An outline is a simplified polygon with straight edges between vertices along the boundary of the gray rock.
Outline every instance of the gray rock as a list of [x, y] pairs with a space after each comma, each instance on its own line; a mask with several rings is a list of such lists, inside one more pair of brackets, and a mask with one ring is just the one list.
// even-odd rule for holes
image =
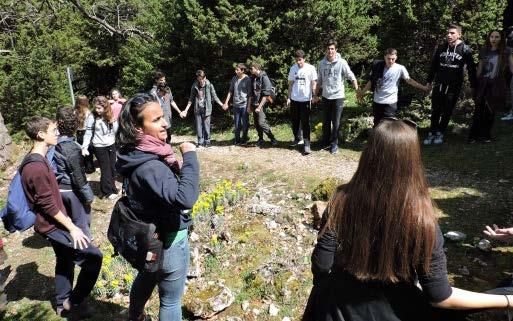
[[477, 245], [477, 248], [481, 250], [486, 252], [490, 252], [492, 250], [492, 246], [490, 241], [486, 239], [481, 239]]
[[279, 311], [279, 309], [275, 304], [271, 303], [269, 306], [269, 310], [268, 311], [270, 316], [274, 316], [273, 317], [278, 315]]
[[210, 318], [229, 307], [235, 301], [235, 297], [231, 290], [223, 284], [221, 283], [208, 282], [207, 284], [198, 284], [197, 281], [196, 287], [187, 289], [189, 290], [184, 295], [184, 303], [194, 316], [206, 319]]
[[4, 119], [0, 113], [0, 168], [3, 168], [6, 164], [9, 159], [10, 159], [12, 148], [12, 140], [4, 123]]
[[264, 202], [258, 202], [260, 203], [253, 204], [250, 206], [250, 210], [252, 213], [261, 214], [278, 214], [282, 212], [283, 211], [282, 207]]
[[463, 233], [458, 231], [450, 231], [444, 234], [444, 236], [448, 239], [455, 242], [462, 241], [466, 239], [466, 234]]

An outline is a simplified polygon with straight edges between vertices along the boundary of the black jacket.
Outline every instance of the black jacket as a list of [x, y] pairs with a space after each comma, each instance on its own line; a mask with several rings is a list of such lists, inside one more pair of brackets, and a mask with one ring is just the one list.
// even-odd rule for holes
[[56, 176], [60, 189], [73, 190], [79, 199], [83, 202], [87, 204], [91, 203], [94, 199], [94, 195], [85, 175], [85, 170], [84, 159], [81, 153], [81, 146], [75, 141], [73, 137], [61, 136], [55, 148], [55, 152], [53, 160], [56, 166]]
[[253, 94], [254, 98], [252, 102], [253, 105], [256, 106], [260, 103], [261, 98], [267, 96], [271, 96], [272, 92], [272, 85], [271, 81], [265, 71], [261, 71], [259, 75], [253, 78]]
[[181, 210], [192, 209], [199, 195], [199, 165], [195, 151], [183, 154], [183, 163], [179, 178], [175, 175], [168, 165], [155, 154], [135, 150], [130, 152], [118, 154], [118, 159], [116, 163], [116, 169], [123, 177], [128, 178], [128, 195], [132, 201], [131, 205], [142, 214], [144, 218], [155, 223], [158, 228], [164, 228], [168, 231], [176, 231], [185, 229], [192, 224], [192, 217]]
[[464, 67], [467, 67], [470, 83], [472, 88], [476, 88], [476, 65], [472, 56], [472, 51], [469, 46], [462, 42], [461, 42], [451, 49], [448, 44], [448, 43], [438, 46], [432, 59], [430, 68], [427, 79], [428, 84], [434, 82], [437, 84], [447, 85], [459, 90], [462, 87]]

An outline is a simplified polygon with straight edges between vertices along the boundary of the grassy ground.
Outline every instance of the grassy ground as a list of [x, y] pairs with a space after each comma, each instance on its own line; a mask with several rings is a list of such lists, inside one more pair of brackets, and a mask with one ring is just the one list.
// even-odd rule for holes
[[[205, 255], [203, 264], [205, 280], [223, 280], [236, 294], [236, 303], [221, 314], [221, 319], [236, 315], [244, 320], [256, 319], [255, 315], [241, 310], [241, 303], [248, 300], [251, 308], [263, 310], [257, 320], [280, 320], [284, 315], [299, 320], [310, 287], [309, 256], [316, 234], [311, 228], [311, 219], [304, 207], [310, 202], [301, 196], [310, 192], [323, 179], [329, 177], [346, 178], [356, 166], [363, 142], [359, 141], [342, 147], [339, 155], [333, 156], [323, 151], [316, 151], [306, 158], [286, 146], [292, 138], [289, 125], [273, 123], [273, 131], [280, 142], [279, 147], [261, 150], [254, 147], [234, 148], [228, 146], [233, 136], [229, 122], [221, 116], [219, 125], [214, 135], [217, 147], [199, 152], [202, 174], [201, 190], [209, 191], [224, 178], [243, 181], [251, 194], [245, 202], [227, 210], [224, 220], [226, 230], [230, 232], [232, 242], [224, 243], [214, 251], [216, 255]], [[450, 278], [455, 286], [480, 291], [495, 287], [500, 281], [511, 277], [512, 259], [512, 247], [496, 243], [491, 253], [478, 251], [473, 245], [481, 238], [484, 225], [495, 223], [505, 226], [513, 226], [513, 124], [497, 121], [494, 134], [497, 138], [490, 144], [466, 145], [466, 129], [448, 134], [446, 143], [441, 146], [423, 147], [423, 156], [431, 188], [431, 194], [440, 211], [440, 224], [443, 231], [455, 230], [467, 233], [467, 240], [459, 243], [446, 242]], [[1, 273], [9, 276], [5, 289], [9, 302], [4, 320], [14, 321], [43, 320], [56, 321], [61, 319], [55, 316], [50, 303], [53, 290], [53, 253], [45, 240], [29, 231], [19, 235], [6, 235], [9, 258]], [[284, 228], [282, 237], [264, 226], [269, 217], [248, 214], [246, 207], [248, 200], [263, 191], [270, 191], [269, 202], [283, 205], [285, 211], [274, 219]], [[127, 298], [122, 296], [115, 298], [94, 298], [91, 303], [99, 313], [92, 320], [126, 320]], [[106, 243], [105, 234], [112, 202], [98, 200], [94, 202], [93, 232], [99, 243]], [[0, 192], [3, 196], [15, 168], [11, 167], [0, 173]], [[269, 317], [264, 308], [271, 300], [280, 306], [279, 318]], [[158, 299], [154, 294], [147, 310], [155, 316], [158, 310]], [[346, 116], [358, 112], [353, 99], [349, 99]], [[19, 160], [28, 146], [18, 145], [13, 159]], [[482, 314], [475, 317], [476, 320], [497, 320], [496, 315]], [[180, 128], [181, 135], [192, 135], [191, 129], [185, 126]], [[419, 127], [420, 136], [426, 135], [426, 122]], [[272, 271], [273, 278], [261, 278], [265, 271]], [[455, 125], [469, 123], [467, 119], [457, 118]], [[212, 246], [207, 242], [196, 245], [203, 250]], [[98, 179], [98, 173], [89, 178], [95, 183]], [[316, 113], [313, 124], [319, 119]], [[256, 134], [251, 130], [253, 141]], [[462, 267], [469, 271], [468, 276]], [[188, 315], [187, 320], [195, 319]]]

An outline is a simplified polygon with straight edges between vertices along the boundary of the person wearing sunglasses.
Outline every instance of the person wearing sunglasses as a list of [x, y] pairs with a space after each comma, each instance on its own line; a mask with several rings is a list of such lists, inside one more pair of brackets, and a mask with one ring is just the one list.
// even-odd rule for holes
[[464, 320], [471, 309], [498, 308], [502, 309], [513, 308], [513, 295], [495, 295], [472, 292], [452, 287], [448, 280], [442, 233], [439, 226], [435, 206], [429, 195], [427, 180], [422, 163], [419, 140], [414, 124], [395, 119], [383, 119], [370, 133], [369, 139], [363, 150], [356, 172], [348, 184], [339, 186], [324, 212], [317, 243], [312, 254], [313, 287], [302, 321], [366, 321], [370, 320], [393, 321]]

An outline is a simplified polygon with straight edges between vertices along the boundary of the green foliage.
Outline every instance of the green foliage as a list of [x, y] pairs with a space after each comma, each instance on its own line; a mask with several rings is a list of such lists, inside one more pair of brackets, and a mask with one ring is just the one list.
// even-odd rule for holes
[[314, 200], [327, 201], [332, 197], [338, 186], [339, 186], [345, 182], [343, 182], [335, 178], [327, 178], [321, 182], [316, 186], [312, 192], [312, 199]]
[[97, 297], [112, 297], [118, 294], [122, 294], [127, 295], [129, 292], [135, 278], [137, 272], [124, 258], [119, 255], [113, 257], [114, 251], [113, 247], [109, 244], [101, 250], [104, 255], [101, 269], [99, 277], [93, 289], [93, 295]]
[[[28, 117], [36, 114], [53, 116], [57, 106], [71, 103], [65, 71], [66, 67], [73, 67], [75, 92], [91, 96], [108, 94], [113, 87], [119, 88], [127, 96], [150, 89], [152, 71], [160, 69], [167, 73], [177, 103], [182, 106], [186, 101], [196, 69], [204, 69], [221, 97], [225, 93], [236, 62], [258, 61], [263, 63], [270, 76], [276, 80], [280, 93], [279, 102], [285, 98], [287, 83], [286, 76], [293, 61], [293, 51], [300, 48], [305, 51], [309, 62], [316, 64], [324, 54], [324, 43], [329, 37], [337, 40], [342, 55], [356, 71], [380, 56], [379, 51], [392, 46], [399, 48], [399, 62], [407, 66], [413, 76], [422, 82], [425, 78], [430, 58], [436, 44], [442, 41], [448, 23], [454, 21], [461, 24], [465, 30], [465, 38], [476, 50], [488, 31], [499, 26], [505, 3], [494, 0], [458, 0], [448, 3], [444, 0], [425, 1], [413, 0], [392, 1], [352, 0], [220, 0], [216, 1], [198, 0], [126, 0], [121, 2], [114, 0], [82, 0], [83, 8], [88, 14], [94, 13], [111, 27], [123, 31], [117, 33], [87, 17], [70, 1], [49, 1], [41, 0], [21, 1], [9, 0], [0, 5], [0, 9], [11, 17], [0, 26], [0, 48], [11, 52], [0, 56], [0, 110], [14, 132], [20, 130]], [[283, 118], [284, 113], [276, 113], [276, 117]]]

